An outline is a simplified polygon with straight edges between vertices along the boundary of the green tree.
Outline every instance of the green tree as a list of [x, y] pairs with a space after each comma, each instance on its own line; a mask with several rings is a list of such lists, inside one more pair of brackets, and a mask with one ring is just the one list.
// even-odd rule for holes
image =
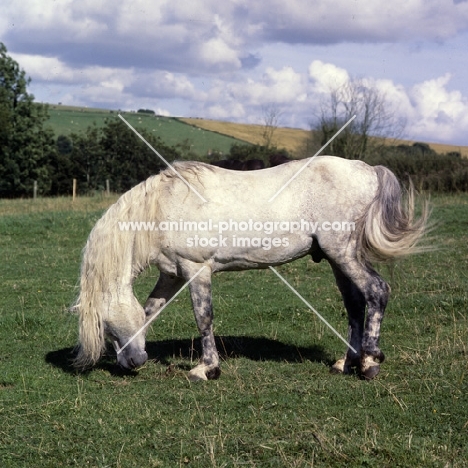
[[[68, 138], [63, 136], [57, 140], [58, 155], [54, 167], [57, 171], [53, 182], [54, 194], [64, 194], [69, 193], [71, 186], [71, 179], [77, 179], [79, 193], [89, 193], [95, 191], [103, 191], [106, 187], [106, 180], [109, 180], [111, 190], [118, 193], [125, 192], [150, 176], [158, 173], [166, 166], [150, 148], [133, 132], [122, 122], [116, 119], [109, 119], [103, 127], [99, 128], [95, 125], [88, 127], [84, 133], [73, 134]], [[143, 130], [141, 134], [150, 145], [162, 154], [168, 162], [180, 159], [180, 155], [175, 148], [166, 146], [160, 139]]]
[[52, 130], [44, 129], [44, 122], [48, 119], [47, 106], [34, 103], [34, 96], [26, 91], [30, 82], [25, 73], [13, 59], [7, 54], [7, 50], [4, 44], [0, 42], [0, 197], [12, 197], [32, 194], [33, 182], [37, 180], [40, 193], [49, 193], [51, 181], [49, 161], [55, 155], [55, 148]]
[[101, 171], [102, 161], [104, 157], [102, 153], [101, 142], [101, 130], [95, 125], [88, 127], [84, 133], [76, 134], [72, 134], [70, 138], [72, 142], [72, 150], [69, 154], [64, 156], [70, 158], [70, 163], [72, 174], [72, 178], [76, 178], [78, 183], [78, 188], [80, 193], [88, 193], [99, 189], [103, 189], [105, 185], [105, 177], [101, 178]]
[[[100, 168], [100, 180], [110, 179], [112, 191], [121, 192], [128, 190], [142, 181], [166, 168], [165, 164], [158, 157], [143, 141], [120, 120], [109, 120], [102, 129], [102, 137], [100, 142], [103, 158]], [[148, 132], [142, 129], [140, 133], [150, 145], [154, 148], [169, 162], [180, 159], [180, 154], [175, 148], [166, 146], [159, 137], [155, 137]]]
[[263, 160], [267, 167], [270, 163], [270, 158], [275, 155], [279, 155], [285, 158], [289, 158], [290, 156], [287, 150], [283, 149], [279, 149], [275, 146], [249, 145], [239, 144], [235, 144], [231, 146], [229, 155], [227, 159], [237, 160], [242, 161], [246, 161], [250, 159], [258, 159]]

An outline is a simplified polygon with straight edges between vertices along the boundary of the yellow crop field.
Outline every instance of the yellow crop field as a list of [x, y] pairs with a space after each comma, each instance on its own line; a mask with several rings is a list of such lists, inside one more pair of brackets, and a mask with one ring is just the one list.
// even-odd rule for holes
[[[181, 121], [200, 128], [220, 133], [229, 136], [254, 144], [263, 144], [263, 134], [265, 127], [261, 125], [245, 124], [219, 121], [196, 118], [180, 118]], [[301, 129], [279, 127], [274, 131], [273, 144], [280, 148], [284, 148], [297, 157], [303, 156], [307, 147], [307, 142], [310, 135], [310, 131]], [[465, 158], [468, 158], [468, 147], [436, 143], [428, 143], [430, 147], [439, 153], [458, 152]], [[390, 144], [410, 144], [415, 143], [415, 140], [393, 140]]]
[[[254, 144], [262, 144], [264, 140], [263, 137], [264, 126], [260, 125], [244, 124], [203, 119], [193, 118], [180, 118], [180, 120], [194, 126], [226, 135]], [[306, 145], [310, 132], [306, 130], [290, 128], [281, 128], [275, 129], [272, 143], [279, 148], [284, 148], [294, 154], [299, 156], [303, 151]]]

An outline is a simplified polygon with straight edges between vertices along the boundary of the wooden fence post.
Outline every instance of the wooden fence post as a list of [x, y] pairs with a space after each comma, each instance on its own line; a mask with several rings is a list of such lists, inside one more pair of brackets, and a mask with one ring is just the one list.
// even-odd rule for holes
[[72, 197], [72, 201], [75, 201], [76, 197], [77, 180], [75, 179], [73, 179], [73, 188]]
[[33, 183], [33, 200], [36, 200], [37, 196], [37, 180], [34, 180]]

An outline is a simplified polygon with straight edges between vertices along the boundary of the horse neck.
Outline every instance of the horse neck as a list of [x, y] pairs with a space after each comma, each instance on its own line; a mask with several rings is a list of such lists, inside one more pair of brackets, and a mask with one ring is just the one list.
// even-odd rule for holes
[[136, 230], [128, 223], [135, 222], [144, 222], [151, 219], [157, 208], [157, 181], [155, 176], [140, 184], [125, 194], [113, 205], [109, 209], [97, 223], [90, 234], [84, 254], [83, 263], [83, 272], [88, 274], [91, 272], [97, 287], [103, 292], [112, 293], [114, 289], [130, 286], [137, 275], [148, 266], [154, 243], [150, 241], [152, 231]]

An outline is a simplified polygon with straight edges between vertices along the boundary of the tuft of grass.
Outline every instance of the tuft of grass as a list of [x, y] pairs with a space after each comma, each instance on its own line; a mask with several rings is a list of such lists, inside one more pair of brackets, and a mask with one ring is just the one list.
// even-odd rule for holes
[[[77, 374], [69, 363], [77, 338], [77, 318], [66, 310], [75, 297], [81, 250], [92, 227], [110, 199], [81, 199], [79, 208], [68, 199], [45, 200], [42, 209], [28, 200], [0, 201], [0, 241], [3, 260], [0, 275], [0, 465], [7, 467], [134, 467], [358, 467], [369, 466], [394, 467], [464, 467], [468, 458], [468, 374], [466, 365], [468, 336], [468, 233], [466, 222], [466, 195], [435, 197], [433, 216], [439, 223], [435, 233], [440, 250], [408, 258], [394, 266], [392, 295], [383, 325], [381, 343], [387, 358], [377, 379], [370, 382], [329, 374], [329, 365], [344, 352], [342, 344], [269, 270], [220, 274], [213, 279], [216, 339], [223, 363], [220, 380], [194, 384], [188, 381], [187, 372], [199, 358], [200, 345], [187, 292], [182, 293], [148, 330], [147, 347], [150, 359], [138, 372], [125, 373], [116, 367], [112, 352], [88, 373]], [[343, 334], [347, 332], [345, 312], [329, 266], [304, 259], [280, 268], [280, 272]], [[135, 283], [135, 293], [143, 302], [157, 280], [158, 271], [151, 267]], [[390, 273], [382, 267], [384, 277]]]

